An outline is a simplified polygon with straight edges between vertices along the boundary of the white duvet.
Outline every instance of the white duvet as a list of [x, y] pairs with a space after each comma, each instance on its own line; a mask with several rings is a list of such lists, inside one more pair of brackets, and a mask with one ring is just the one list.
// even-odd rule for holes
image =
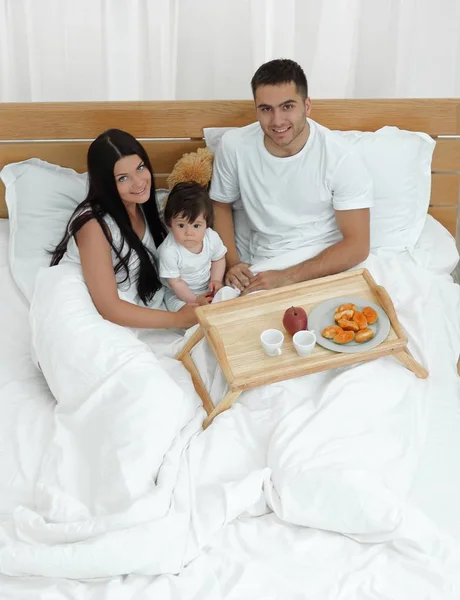
[[[36, 487], [34, 506], [20, 506], [0, 530], [0, 573], [12, 576], [36, 575], [79, 580], [112, 577], [110, 588], [116, 591], [128, 586], [129, 598], [200, 599], [286, 598], [357, 599], [459, 598], [460, 552], [456, 544], [419, 511], [407, 504], [407, 497], [424, 443], [432, 404], [459, 394], [456, 364], [460, 351], [460, 290], [447, 275], [436, 275], [398, 259], [371, 256], [365, 263], [378, 283], [387, 287], [410, 340], [410, 351], [430, 372], [430, 378], [421, 381], [391, 357], [274, 384], [242, 394], [239, 401], [202, 433], [203, 410], [184, 367], [171, 358], [181, 345], [180, 337], [172, 332], [135, 332], [104, 321], [95, 311], [77, 266], [70, 265], [44, 270], [39, 277], [31, 310], [33, 345], [38, 362], [57, 401], [52, 434]], [[192, 353], [216, 402], [225, 391], [224, 381], [205, 340]], [[281, 268], [306, 257], [295, 253], [263, 264], [254, 269]], [[18, 592], [22, 584], [12, 579], [0, 581]], [[89, 583], [75, 583], [71, 589], [89, 593]]]

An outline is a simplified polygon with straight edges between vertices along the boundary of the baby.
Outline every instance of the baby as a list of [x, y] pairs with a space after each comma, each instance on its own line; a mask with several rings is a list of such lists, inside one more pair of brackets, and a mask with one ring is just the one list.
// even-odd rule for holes
[[213, 215], [212, 202], [205, 188], [194, 182], [183, 182], [175, 185], [169, 194], [164, 211], [164, 220], [171, 231], [159, 247], [159, 274], [167, 286], [165, 300], [168, 310], [177, 311], [186, 303], [206, 304], [210, 302], [214, 294], [223, 287], [223, 280], [225, 269], [225, 255], [227, 250], [218, 234], [211, 228], [213, 224]]

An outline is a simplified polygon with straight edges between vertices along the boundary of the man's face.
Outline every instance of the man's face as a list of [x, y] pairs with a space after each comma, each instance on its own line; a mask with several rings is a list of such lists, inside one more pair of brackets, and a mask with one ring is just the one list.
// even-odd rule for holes
[[306, 117], [310, 115], [311, 103], [309, 98], [304, 100], [298, 93], [294, 82], [277, 85], [266, 85], [257, 87], [255, 95], [255, 102], [258, 120], [266, 137], [267, 149], [273, 149], [276, 155], [278, 149], [285, 153], [290, 154], [289, 150], [299, 151], [307, 139], [309, 130], [306, 124]]

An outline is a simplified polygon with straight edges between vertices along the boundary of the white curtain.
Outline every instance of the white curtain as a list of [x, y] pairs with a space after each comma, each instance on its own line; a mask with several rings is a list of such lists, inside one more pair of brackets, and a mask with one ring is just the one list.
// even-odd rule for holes
[[259, 64], [276, 57], [289, 57], [298, 61], [307, 73], [312, 98], [460, 97], [460, 0], [0, 0], [0, 101], [146, 100], [250, 98], [250, 78]]

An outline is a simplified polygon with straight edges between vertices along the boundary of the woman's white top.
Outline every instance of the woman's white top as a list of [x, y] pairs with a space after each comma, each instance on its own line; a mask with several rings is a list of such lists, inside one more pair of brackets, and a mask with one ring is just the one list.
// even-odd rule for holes
[[[129, 262], [129, 278], [123, 282], [126, 276], [126, 271], [122, 268], [116, 275], [117, 284], [120, 298], [126, 301], [143, 306], [145, 305], [140, 298], [137, 291], [137, 271], [139, 267], [139, 259], [136, 252], [132, 250]], [[75, 262], [81, 265], [79, 249], [73, 236], [68, 243], [66, 253], [61, 261]], [[118, 226], [112, 217], [105, 215], [104, 220], [111, 234], [113, 243], [116, 248], [120, 248], [121, 242], [121, 233]], [[153, 237], [146, 222], [145, 233], [141, 241], [146, 248], [151, 251], [157, 261], [157, 251]], [[162, 286], [155, 294], [148, 305], [151, 309], [164, 308], [163, 302], [164, 298], [164, 289]], [[115, 267], [119, 260], [112, 248], [111, 253], [113, 266]], [[125, 242], [121, 252], [122, 257], [128, 251], [128, 244]]]

